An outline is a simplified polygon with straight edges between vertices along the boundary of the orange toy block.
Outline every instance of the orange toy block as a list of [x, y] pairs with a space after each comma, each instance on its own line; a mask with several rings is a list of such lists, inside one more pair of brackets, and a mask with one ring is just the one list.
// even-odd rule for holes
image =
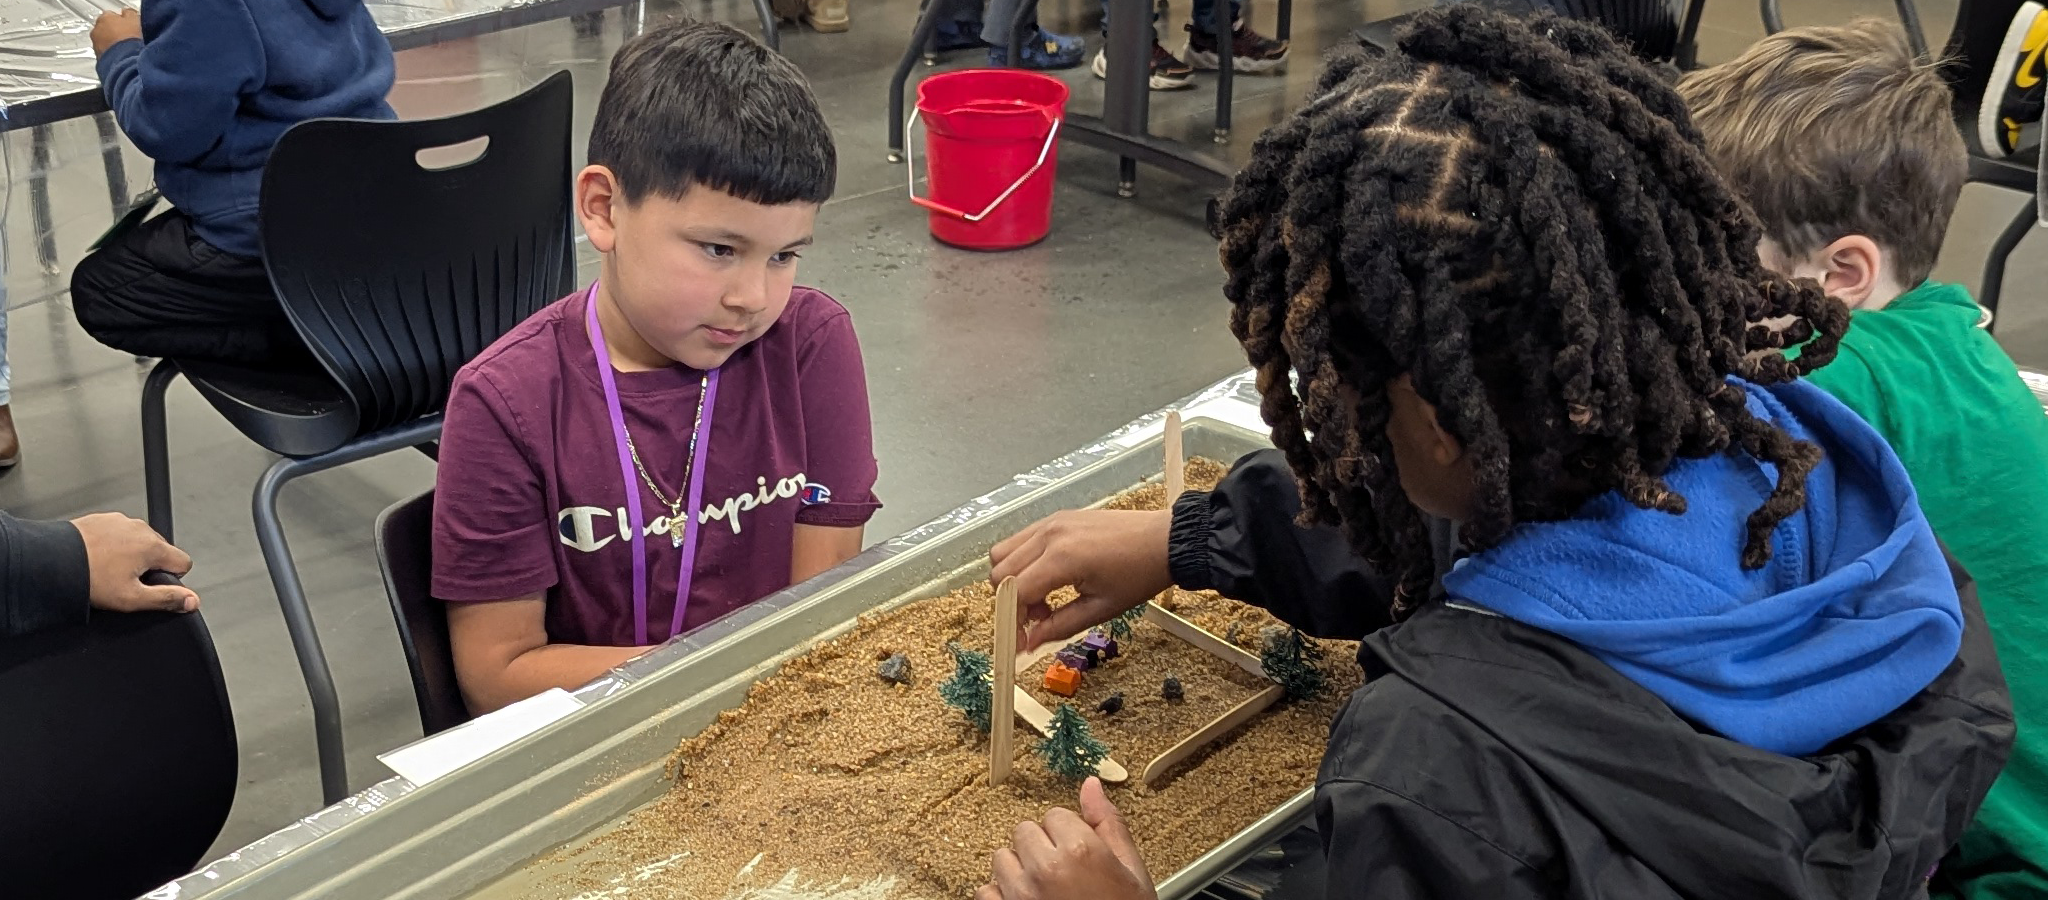
[[1043, 685], [1046, 690], [1071, 698], [1077, 693], [1082, 681], [1082, 673], [1061, 663], [1055, 662], [1045, 673]]

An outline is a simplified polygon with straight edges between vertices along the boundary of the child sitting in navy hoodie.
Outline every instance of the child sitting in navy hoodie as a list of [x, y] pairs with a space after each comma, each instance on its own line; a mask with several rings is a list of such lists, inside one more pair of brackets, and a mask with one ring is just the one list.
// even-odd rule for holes
[[91, 33], [105, 98], [131, 142], [156, 162], [156, 185], [173, 209], [115, 237], [79, 263], [72, 278], [72, 303], [81, 326], [99, 342], [134, 354], [268, 367], [310, 365], [310, 355], [276, 301], [261, 258], [256, 219], [264, 167], [277, 138], [298, 121], [326, 117], [389, 119], [395, 116], [385, 99], [394, 81], [393, 53], [362, 0], [224, 0], [199, 3], [147, 0], [142, 11], [102, 15]]
[[[1834, 357], [1848, 314], [1810, 282], [1792, 283], [1760, 266], [1758, 226], [1715, 172], [1677, 96], [1596, 25], [1543, 16], [1529, 25], [1471, 3], [1421, 13], [1394, 54], [1340, 57], [1305, 108], [1263, 136], [1215, 216], [1235, 331], [1255, 369], [1277, 451], [1241, 464], [1230, 489], [1188, 496], [1167, 515], [1092, 511], [1056, 517], [995, 549], [994, 576], [1019, 576], [1019, 598], [1038, 619], [1048, 584], [1075, 583], [1082, 597], [1030, 628], [1027, 644], [1102, 621], [1166, 586], [1220, 587], [1320, 636], [1359, 639], [1365, 679], [1332, 726], [1313, 801], [1328, 868], [1317, 896], [1396, 898], [1902, 898], [1916, 897], [1987, 791], [2013, 740], [2012, 714], [1974, 592], [1946, 563], [1897, 455], [1858, 415], [1799, 376]], [[1098, 782], [1087, 783], [1079, 806], [1018, 827], [976, 900], [1070, 897], [1129, 900], [1155, 896], [1137, 846]], [[1297, 500], [1320, 532], [1311, 538], [1281, 512]], [[1223, 585], [1210, 569], [1247, 571], [1249, 584]]]

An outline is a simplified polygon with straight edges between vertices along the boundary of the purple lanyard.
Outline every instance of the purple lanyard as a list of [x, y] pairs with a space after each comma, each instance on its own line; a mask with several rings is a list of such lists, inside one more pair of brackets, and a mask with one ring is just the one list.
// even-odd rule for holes
[[[624, 420], [614, 374], [597, 314], [597, 284], [593, 284], [586, 295], [587, 325], [604, 394], [627, 497], [629, 541], [633, 556], [633, 587], [635, 644], [643, 647], [649, 643], [647, 619], [647, 562], [644, 550], [644, 518], [639, 485], [629, 451]], [[694, 426], [690, 443], [693, 452], [683, 511], [685, 536], [681, 550], [677, 592], [669, 637], [681, 634], [690, 593], [700, 529], [698, 521], [710, 432], [719, 382], [719, 370], [707, 372], [700, 403], [702, 412]]]

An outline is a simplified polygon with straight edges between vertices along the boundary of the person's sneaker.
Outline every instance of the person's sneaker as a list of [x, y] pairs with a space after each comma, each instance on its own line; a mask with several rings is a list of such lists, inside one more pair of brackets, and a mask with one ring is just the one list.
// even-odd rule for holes
[[2048, 63], [2044, 63], [2044, 51], [2048, 51], [2048, 10], [2040, 3], [2028, 0], [2020, 8], [2009, 27], [1994, 65], [1979, 112], [1979, 139], [1984, 151], [1994, 157], [2009, 156], [2032, 143], [2039, 143], [2045, 96], [2048, 96]]
[[[1284, 64], [1289, 52], [1289, 43], [1263, 37], [1240, 21], [1235, 25], [1231, 50], [1233, 69], [1238, 72], [1255, 74], [1270, 72]], [[1212, 72], [1220, 67], [1220, 56], [1214, 34], [1208, 31], [1195, 29], [1191, 24], [1186, 26], [1190, 36], [1183, 55], [1191, 67]]]
[[[1176, 57], [1155, 41], [1153, 45], [1148, 85], [1151, 90], [1158, 91], [1173, 90], [1190, 87], [1192, 82], [1193, 69]], [[1107, 79], [1106, 50], [1099, 50], [1093, 60], [1091, 68], [1096, 77]]]
[[[1079, 37], [1056, 34], [1035, 28], [1020, 41], [1020, 66], [1027, 69], [1042, 70], [1068, 69], [1079, 65], [1085, 56], [1085, 40]], [[988, 50], [989, 65], [1000, 68], [1009, 66], [1007, 47], [991, 45]]]

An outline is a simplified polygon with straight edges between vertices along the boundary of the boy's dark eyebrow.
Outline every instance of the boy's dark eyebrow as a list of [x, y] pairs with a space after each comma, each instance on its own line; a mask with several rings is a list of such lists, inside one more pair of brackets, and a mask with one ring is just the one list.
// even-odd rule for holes
[[[694, 238], [705, 242], [740, 247], [752, 246], [753, 240], [747, 236], [739, 233], [725, 230], [712, 230]], [[809, 246], [814, 242], [814, 235], [807, 235], [786, 245], [783, 249], [788, 250]]]

